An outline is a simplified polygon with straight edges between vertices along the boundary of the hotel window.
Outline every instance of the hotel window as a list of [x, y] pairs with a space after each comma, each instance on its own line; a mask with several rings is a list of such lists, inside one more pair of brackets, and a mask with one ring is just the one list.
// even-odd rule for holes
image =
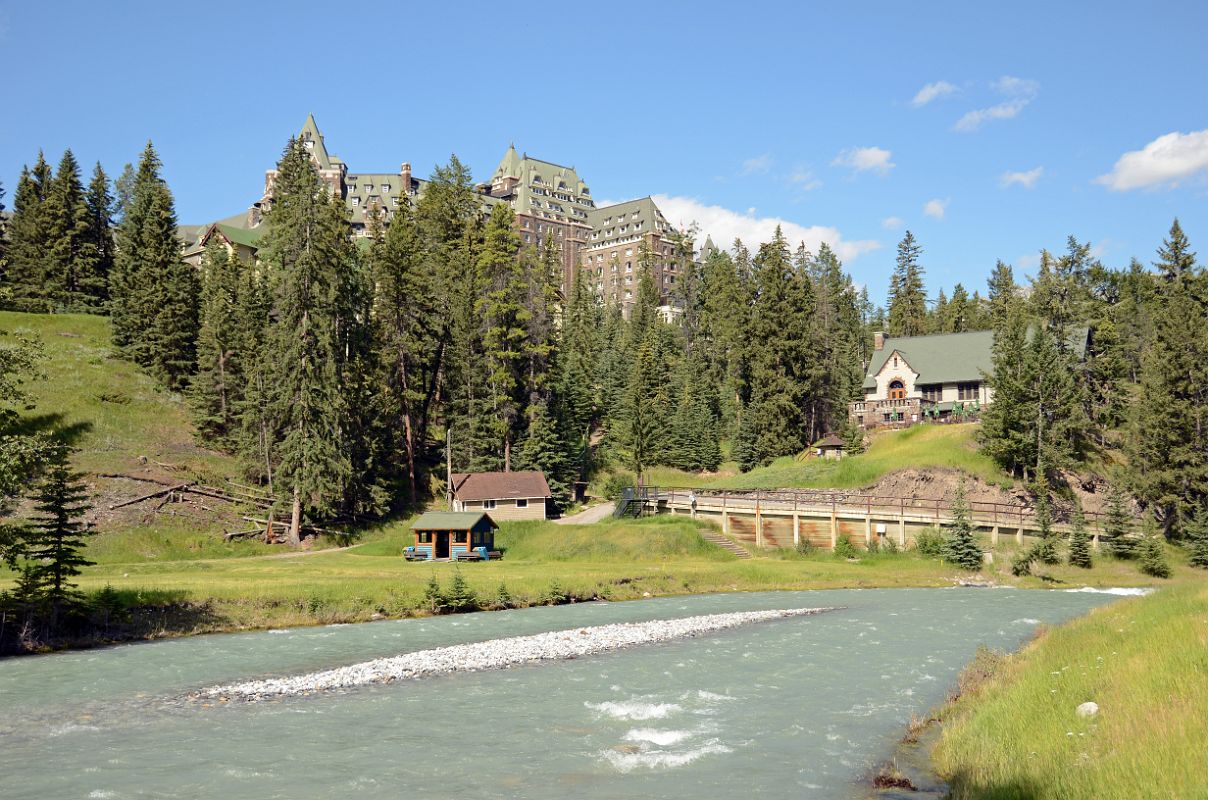
[[352, 199], [351, 197], [352, 204], [354, 207], [358, 207], [360, 202], [358, 197], [353, 197]]
[[372, 192], [374, 188], [374, 184], [365, 184], [364, 188], [366, 192]]
[[625, 251], [625, 255], [628, 256], [632, 256], [632, 248], [627, 248]]
[[979, 383], [975, 382], [963, 383], [958, 384], [958, 399], [961, 401], [972, 401], [978, 399], [979, 387]]
[[392, 197], [392, 205], [396, 207], [399, 205], [399, 197], [395, 196], [396, 197]]
[[390, 184], [382, 184], [380, 188], [382, 193], [389, 193], [391, 188]]

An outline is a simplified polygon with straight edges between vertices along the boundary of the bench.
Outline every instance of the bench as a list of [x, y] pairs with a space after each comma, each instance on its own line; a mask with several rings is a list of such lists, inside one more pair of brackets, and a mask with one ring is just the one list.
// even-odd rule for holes
[[478, 552], [470, 550], [472, 551], [459, 551], [454, 555], [454, 560], [460, 562], [469, 562], [482, 560], [481, 556]]

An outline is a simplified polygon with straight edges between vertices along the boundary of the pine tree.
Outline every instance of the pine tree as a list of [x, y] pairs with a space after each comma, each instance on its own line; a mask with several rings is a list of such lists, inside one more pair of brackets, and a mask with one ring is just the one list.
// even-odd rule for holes
[[1208, 569], [1208, 505], [1201, 505], [1196, 511], [1190, 523], [1186, 527], [1187, 546], [1189, 553], [1189, 562], [1190, 566], [1204, 569]]
[[623, 431], [623, 440], [629, 451], [628, 465], [641, 480], [645, 467], [661, 462], [668, 453], [668, 422], [666, 412], [670, 404], [668, 392], [669, 369], [660, 331], [652, 327], [638, 348], [632, 367], [623, 405], [625, 425]]
[[5, 191], [1, 182], [0, 185], [0, 301], [2, 301], [5, 293], [8, 289], [7, 284], [7, 266], [8, 226], [7, 215], [3, 214], [5, 207], [3, 200], [5, 196]]
[[1036, 416], [1033, 391], [1036, 383], [1035, 364], [1028, 357], [1027, 322], [1018, 309], [1012, 309], [1007, 318], [996, 324], [992, 353], [993, 373], [985, 376], [994, 391], [994, 402], [981, 412], [982, 423], [978, 435], [985, 453], [1013, 474], [1025, 476], [1037, 459], [1036, 440], [1032, 433], [1035, 427]]
[[70, 579], [80, 574], [80, 568], [92, 564], [82, 554], [86, 526], [81, 520], [88, 510], [87, 493], [79, 475], [70, 471], [67, 461], [67, 450], [58, 448], [33, 497], [36, 513], [25, 534], [23, 546], [23, 556], [32, 568], [33, 576], [50, 611], [50, 624], [53, 629], [62, 614], [77, 606], [83, 600]]
[[976, 571], [981, 569], [983, 562], [982, 552], [974, 537], [971, 511], [967, 498], [965, 483], [962, 478], [951, 506], [953, 521], [949, 528], [945, 541], [942, 555], [944, 560], [968, 570]]
[[990, 319], [991, 327], [997, 334], [1007, 327], [1012, 317], [1012, 311], [1018, 298], [1018, 287], [1015, 282], [1012, 269], [1008, 264], [998, 261], [992, 274], [988, 281], [988, 315]]
[[889, 335], [895, 337], [920, 335], [926, 333], [927, 322], [926, 298], [923, 280], [924, 271], [918, 261], [922, 251], [911, 232], [907, 231], [898, 248], [896, 266], [891, 281], [889, 300]]
[[948, 305], [948, 323], [946, 327], [946, 332], [953, 333], [960, 333], [975, 329], [976, 324], [974, 306], [966, 290], [961, 283], [957, 283], [953, 289], [953, 293]]
[[723, 430], [732, 435], [737, 430], [739, 411], [749, 399], [747, 348], [748, 324], [751, 312], [751, 297], [749, 284], [742, 277], [735, 259], [723, 251], [714, 251], [703, 264], [702, 289], [704, 307], [702, 315], [702, 337], [705, 341], [711, 363], [711, 372], [720, 390]]
[[1068, 563], [1072, 566], [1088, 569], [1092, 567], [1091, 542], [1086, 530], [1085, 517], [1081, 509], [1078, 509], [1075, 514], [1071, 533]]
[[1159, 253], [1158, 293], [1153, 303], [1153, 332], [1143, 350], [1140, 390], [1133, 407], [1131, 430], [1128, 439], [1134, 493], [1157, 514], [1169, 537], [1177, 532], [1179, 520], [1189, 518], [1191, 511], [1208, 499], [1208, 426], [1204, 420], [1204, 410], [1208, 405], [1208, 346], [1198, 332], [1208, 329], [1208, 293], [1204, 288], [1204, 270], [1197, 267], [1187, 239], [1176, 219]]
[[48, 227], [48, 250], [46, 254], [43, 295], [52, 304], [74, 310], [89, 307], [88, 287], [95, 285], [92, 279], [94, 255], [88, 244], [90, 222], [78, 165], [70, 149], [64, 152], [55, 176], [47, 193], [43, 208]]
[[279, 165], [270, 210], [266, 215], [267, 229], [259, 255], [271, 275], [273, 312], [265, 347], [265, 360], [270, 370], [271, 398], [268, 413], [281, 437], [274, 447], [278, 493], [284, 493], [291, 508], [290, 542], [297, 545], [303, 518], [326, 518], [340, 509], [353, 470], [347, 448], [350, 413], [343, 380], [349, 339], [357, 326], [358, 266], [348, 232], [345, 207], [340, 196], [329, 196], [300, 141], [290, 139]]
[[1038, 530], [1039, 541], [1034, 547], [1034, 559], [1044, 564], [1053, 565], [1059, 563], [1059, 559], [1056, 546], [1056, 537], [1052, 527], [1052, 515], [1048, 493], [1049, 489], [1042, 470], [1039, 474], [1038, 480], [1033, 489], [1035, 497], [1035, 513]]
[[1126, 499], [1124, 493], [1117, 483], [1113, 482], [1108, 486], [1106, 516], [1104, 524], [1104, 535], [1110, 552], [1118, 558], [1129, 559], [1136, 557], [1138, 541], [1131, 533], [1131, 517], [1126, 506]]
[[542, 400], [528, 407], [527, 434], [519, 444], [516, 454], [514, 468], [521, 470], [540, 470], [546, 477], [554, 502], [563, 508], [573, 497], [573, 482], [578, 476], [578, 470], [568, 460], [565, 445], [560, 434], [556, 420]]

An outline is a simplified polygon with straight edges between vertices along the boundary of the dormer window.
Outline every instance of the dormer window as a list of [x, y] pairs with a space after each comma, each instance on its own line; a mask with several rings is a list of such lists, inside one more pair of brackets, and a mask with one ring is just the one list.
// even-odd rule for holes
[[896, 355], [893, 358], [893, 364], [894, 368], [898, 368], [899, 366], [899, 359]]

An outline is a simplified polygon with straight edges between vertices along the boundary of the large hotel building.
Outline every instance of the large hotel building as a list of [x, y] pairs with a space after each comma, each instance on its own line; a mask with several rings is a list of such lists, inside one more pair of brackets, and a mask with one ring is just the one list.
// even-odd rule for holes
[[[640, 254], [645, 251], [663, 305], [673, 306], [677, 280], [682, 279], [684, 266], [693, 256], [690, 242], [672, 227], [650, 197], [597, 208], [587, 185], [572, 166], [564, 166], [530, 157], [509, 146], [488, 182], [474, 186], [486, 215], [494, 204], [506, 202], [513, 209], [522, 242], [538, 251], [552, 240], [561, 251], [563, 292], [568, 293], [579, 268], [605, 302], [620, 303], [626, 314], [636, 295]], [[308, 116], [299, 137], [311, 155], [322, 181], [347, 204], [354, 237], [368, 236], [366, 212], [376, 205], [388, 223], [403, 199], [421, 195], [427, 182], [412, 175], [410, 162], [402, 162], [398, 173], [352, 173], [346, 163], [329, 152], [312, 114]], [[186, 260], [198, 264], [207, 241], [214, 235], [244, 257], [254, 257], [261, 234], [262, 213], [269, 201], [278, 172], [272, 168], [265, 173], [263, 197], [246, 212], [207, 226], [181, 228]]]

